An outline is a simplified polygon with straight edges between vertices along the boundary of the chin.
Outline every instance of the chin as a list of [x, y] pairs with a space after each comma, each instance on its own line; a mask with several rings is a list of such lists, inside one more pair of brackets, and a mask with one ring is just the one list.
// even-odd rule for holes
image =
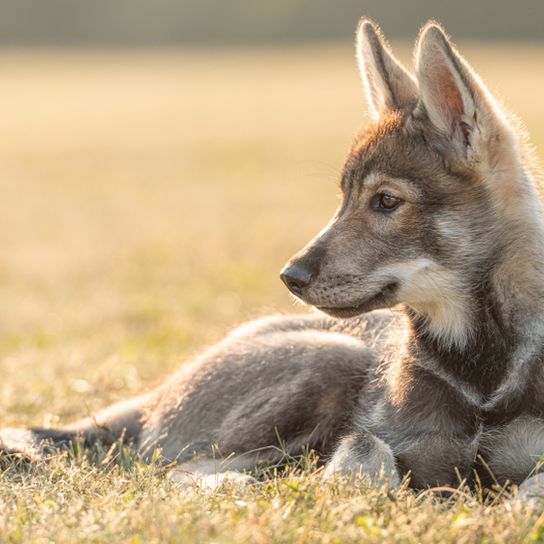
[[343, 303], [336, 306], [331, 305], [326, 306], [314, 305], [317, 309], [333, 317], [345, 319], [355, 317], [374, 310], [392, 307], [398, 303], [395, 296], [398, 286], [395, 282], [386, 286], [377, 293], [369, 298], [351, 303]]

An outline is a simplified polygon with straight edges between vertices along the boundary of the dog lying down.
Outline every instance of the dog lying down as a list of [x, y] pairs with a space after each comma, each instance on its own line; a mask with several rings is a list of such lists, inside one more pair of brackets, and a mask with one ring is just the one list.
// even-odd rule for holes
[[303, 446], [314, 449], [327, 463], [323, 477], [361, 474], [371, 486], [385, 481], [396, 487], [408, 474], [411, 487], [456, 486], [461, 478], [486, 485], [517, 483], [526, 497], [544, 494], [537, 464], [544, 451], [544, 216], [525, 140], [437, 22], [424, 25], [416, 42], [414, 72], [400, 65], [374, 22], [363, 18], [357, 32], [357, 59], [373, 124], [357, 135], [341, 174], [342, 203], [327, 226], [287, 263], [280, 276], [295, 296], [322, 313], [290, 316], [275, 316], [248, 323], [188, 363], [155, 390], [60, 429], [5, 429], [0, 434], [3, 449], [40, 455], [46, 442], [54, 448], [79, 440], [88, 445], [99, 440], [106, 444], [123, 439], [150, 461], [158, 448], [178, 481], [240, 477], [258, 465], [278, 462], [278, 436], [290, 454], [298, 454]]

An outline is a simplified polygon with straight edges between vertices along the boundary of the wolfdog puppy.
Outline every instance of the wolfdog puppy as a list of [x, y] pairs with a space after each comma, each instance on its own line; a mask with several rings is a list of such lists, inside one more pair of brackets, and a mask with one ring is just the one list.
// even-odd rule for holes
[[40, 453], [45, 439], [57, 446], [79, 438], [87, 442], [126, 439], [148, 459], [158, 447], [165, 459], [177, 462], [174, 472], [180, 479], [249, 469], [279, 459], [278, 436], [291, 454], [305, 445], [316, 450], [328, 461], [324, 476], [362, 474], [371, 483], [387, 478], [395, 486], [409, 472], [411, 486], [454, 485], [461, 479], [521, 483], [531, 476], [544, 449], [544, 215], [523, 140], [480, 79], [436, 22], [424, 25], [415, 46], [415, 72], [410, 74], [395, 58], [375, 23], [363, 18], [357, 31], [357, 57], [373, 124], [357, 136], [341, 174], [342, 203], [328, 225], [287, 264], [280, 275], [292, 294], [324, 313], [256, 320], [234, 331], [226, 339], [192, 361], [155, 390], [62, 429], [6, 429], [0, 433], [3, 449]]

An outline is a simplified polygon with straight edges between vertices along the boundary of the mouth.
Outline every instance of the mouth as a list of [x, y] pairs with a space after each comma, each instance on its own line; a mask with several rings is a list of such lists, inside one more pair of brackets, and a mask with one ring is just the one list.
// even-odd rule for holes
[[376, 294], [369, 298], [359, 302], [345, 306], [316, 306], [317, 309], [333, 317], [342, 318], [349, 318], [357, 316], [367, 312], [385, 307], [391, 299], [398, 287], [398, 283], [394, 282], [387, 285]]

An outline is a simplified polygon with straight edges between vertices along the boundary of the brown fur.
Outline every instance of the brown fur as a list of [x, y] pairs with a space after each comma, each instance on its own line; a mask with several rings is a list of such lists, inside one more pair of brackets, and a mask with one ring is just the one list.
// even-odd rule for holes
[[188, 472], [198, 475], [247, 469], [279, 459], [278, 436], [292, 454], [305, 444], [332, 458], [325, 475], [363, 473], [373, 484], [388, 477], [393, 485], [410, 472], [412, 486], [456, 484], [459, 478], [521, 482], [529, 476], [544, 448], [544, 316], [540, 306], [544, 296], [544, 215], [519, 137], [481, 81], [435, 22], [425, 26], [416, 44], [416, 78], [395, 59], [376, 25], [365, 18], [358, 30], [358, 60], [375, 124], [357, 136], [341, 176], [343, 202], [329, 224], [288, 263], [281, 276], [296, 296], [330, 315], [267, 318], [246, 325], [184, 367], [157, 390], [60, 431], [37, 429], [32, 431], [4, 430], [0, 435], [6, 449], [39, 449], [42, 438], [62, 443], [78, 435], [89, 441], [125, 436], [147, 457], [158, 447], [167, 460], [178, 462], [177, 478], [183, 482]]

